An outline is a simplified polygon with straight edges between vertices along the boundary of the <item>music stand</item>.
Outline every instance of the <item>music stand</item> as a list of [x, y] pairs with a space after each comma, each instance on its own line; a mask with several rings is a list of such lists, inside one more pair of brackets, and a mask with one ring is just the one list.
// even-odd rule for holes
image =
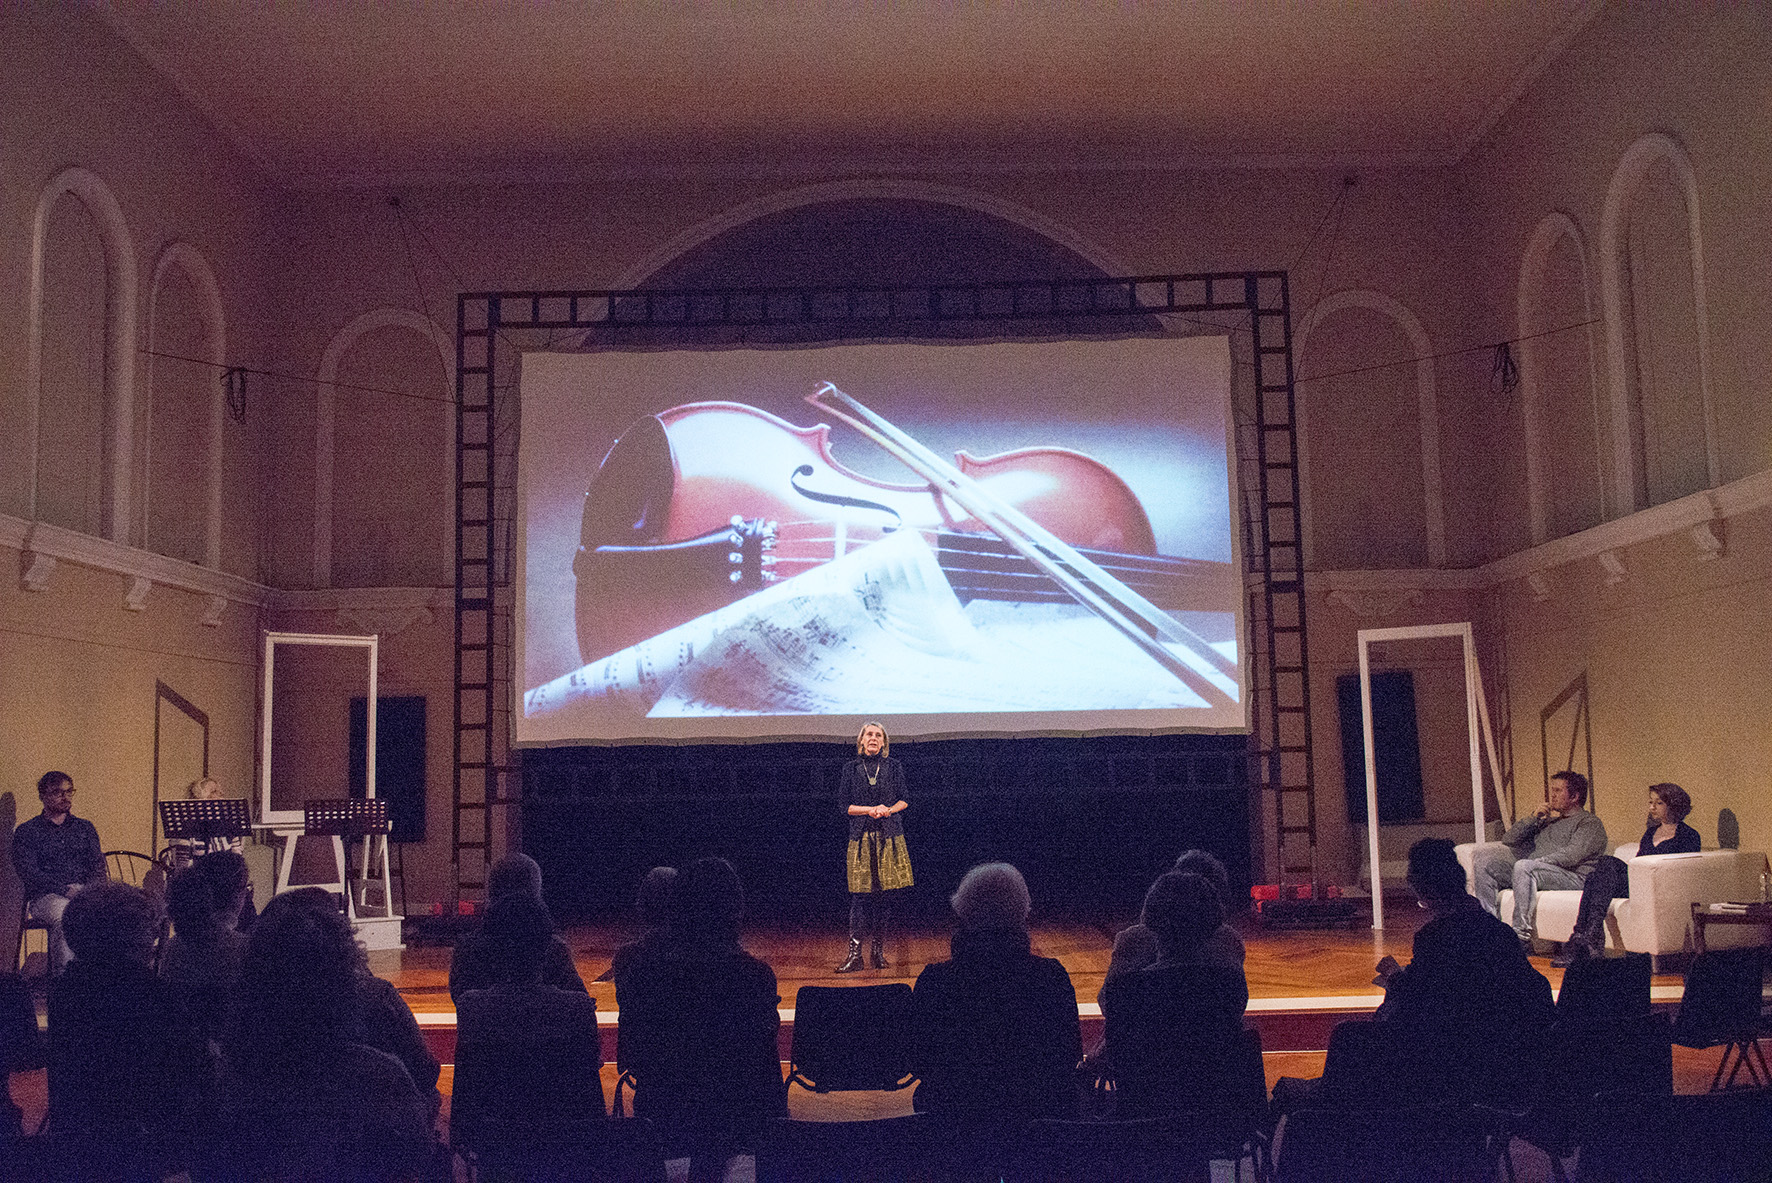
[[391, 831], [387, 800], [372, 798], [313, 799], [304, 803], [304, 834], [314, 836], [329, 836], [333, 839], [340, 891], [345, 895], [347, 914], [356, 920], [358, 902], [351, 888], [346, 843], [362, 839], [365, 844], [362, 884], [364, 894], [363, 903], [367, 907], [367, 892], [373, 859], [371, 839], [379, 838], [382, 868], [384, 914], [392, 917], [391, 874], [388, 864], [387, 836]]
[[167, 841], [179, 840], [190, 844], [190, 849], [207, 854], [213, 839], [244, 839], [252, 834], [249, 801], [243, 798], [231, 799], [206, 799], [168, 800], [159, 802], [162, 832]]

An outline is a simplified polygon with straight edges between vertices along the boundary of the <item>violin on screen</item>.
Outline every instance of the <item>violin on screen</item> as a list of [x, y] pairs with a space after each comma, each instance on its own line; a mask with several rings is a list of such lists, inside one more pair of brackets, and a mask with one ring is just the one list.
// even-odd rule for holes
[[[1083, 571], [1096, 571], [1115, 612], [1131, 612], [1137, 632], [1176, 641], [1167, 612], [1191, 609], [1223, 611], [1241, 592], [1233, 564], [1159, 556], [1148, 517], [1135, 494], [1115, 472], [1083, 453], [1060, 447], [1030, 447], [980, 459], [961, 450], [951, 466], [827, 383], [809, 402], [860, 430], [926, 479], [903, 485], [877, 480], [844, 467], [830, 453], [828, 425], [801, 427], [745, 403], [711, 401], [685, 404], [639, 420], [617, 438], [588, 488], [575, 560], [577, 629], [582, 661], [595, 660], [895, 532], [915, 529], [925, 536], [960, 601], [1092, 602], [1098, 593], [1071, 586]], [[1224, 660], [1215, 652], [1203, 659], [1222, 670]]]

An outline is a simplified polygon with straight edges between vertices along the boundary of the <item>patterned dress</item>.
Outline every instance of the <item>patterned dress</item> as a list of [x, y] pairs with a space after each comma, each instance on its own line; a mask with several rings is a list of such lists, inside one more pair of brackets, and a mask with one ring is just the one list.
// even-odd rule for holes
[[[913, 886], [912, 870], [905, 841], [901, 812], [880, 819], [852, 815], [848, 817], [847, 880], [851, 894], [896, 890]], [[839, 788], [840, 806], [846, 811], [851, 806], [893, 805], [901, 800], [908, 801], [901, 763], [889, 757], [858, 757], [843, 766]]]

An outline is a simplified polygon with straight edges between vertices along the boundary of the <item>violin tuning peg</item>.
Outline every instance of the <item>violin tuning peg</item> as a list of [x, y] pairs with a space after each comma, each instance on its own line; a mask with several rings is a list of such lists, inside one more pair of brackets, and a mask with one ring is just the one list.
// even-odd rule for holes
[[743, 554], [737, 551], [731, 551], [728, 556], [728, 561], [733, 564], [741, 564], [743, 561]]
[[744, 518], [739, 514], [733, 514], [730, 519], [729, 524], [736, 529], [742, 528], [745, 524]]

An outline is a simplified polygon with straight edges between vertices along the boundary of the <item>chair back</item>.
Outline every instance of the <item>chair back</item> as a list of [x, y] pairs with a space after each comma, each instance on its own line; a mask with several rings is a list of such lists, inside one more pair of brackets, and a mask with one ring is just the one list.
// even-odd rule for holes
[[911, 1033], [912, 987], [905, 982], [851, 987], [801, 987], [796, 998], [788, 1081], [818, 1093], [836, 1090], [895, 1090], [913, 1084]]
[[1575, 961], [1566, 970], [1556, 1004], [1557, 1021], [1602, 1021], [1646, 1014], [1650, 1011], [1651, 955], [1647, 953], [1627, 953], [1622, 956], [1590, 957]]
[[458, 1043], [451, 1107], [451, 1142], [458, 1148], [480, 1152], [517, 1146], [579, 1141], [602, 1132], [607, 1123], [599, 1072], [600, 1055], [595, 1031], [541, 1039], [477, 1039]]
[[1673, 1028], [1673, 1043], [1690, 1048], [1707, 1048], [1755, 1038], [1760, 1020], [1764, 948], [1753, 946], [1710, 951], [1696, 955], [1686, 975], [1684, 993]]
[[1010, 1183], [1098, 1183], [1102, 1180], [1163, 1181], [1209, 1178], [1211, 1162], [1250, 1160], [1254, 1177], [1264, 1178], [1266, 1141], [1244, 1124], [1215, 1113], [1186, 1113], [1154, 1118], [1122, 1121], [1037, 1120], [1030, 1122], [1005, 1175]]
[[1647, 1096], [1624, 1094], [1597, 1097], [1588, 1129], [1581, 1145], [1577, 1178], [1582, 1183], [1606, 1179], [1607, 1183], [1757, 1183], [1772, 1177], [1772, 1089], [1752, 1089], [1689, 1095]]
[[957, 1165], [948, 1150], [945, 1126], [925, 1114], [856, 1121], [800, 1121], [784, 1118], [774, 1120], [759, 1137], [755, 1154], [756, 1183], [908, 1183], [913, 1180], [948, 1178]]
[[1274, 1183], [1488, 1183], [1494, 1177], [1497, 1156], [1491, 1147], [1494, 1124], [1490, 1116], [1474, 1106], [1444, 1106], [1379, 1110], [1309, 1109], [1287, 1115], [1276, 1138]]
[[1568, 1112], [1567, 1099], [1590, 1097], [1600, 1093], [1623, 1091], [1643, 1095], [1667, 1095], [1673, 1093], [1671, 1020], [1665, 1013], [1647, 1013], [1603, 1020], [1568, 1021], [1559, 1014], [1544, 1053], [1543, 1106], [1546, 1110]]

